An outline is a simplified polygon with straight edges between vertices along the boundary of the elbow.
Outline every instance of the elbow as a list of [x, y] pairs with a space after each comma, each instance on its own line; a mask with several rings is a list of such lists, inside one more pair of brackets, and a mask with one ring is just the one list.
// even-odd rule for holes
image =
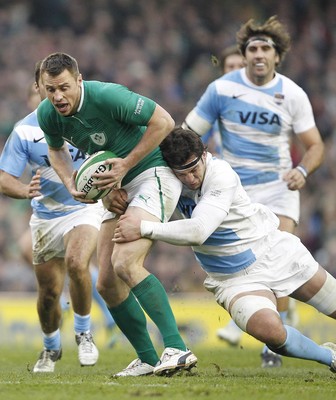
[[167, 112], [165, 112], [163, 116], [162, 115], [164, 122], [163, 127], [164, 125], [164, 131], [165, 131], [167, 135], [173, 130], [175, 126], [175, 122], [172, 116]]
[[169, 135], [174, 128], [175, 126], [175, 122], [173, 118], [167, 113], [166, 117], [165, 118], [165, 137]]
[[169, 132], [171, 132], [174, 128], [175, 126], [175, 122], [173, 118], [169, 115], [168, 122], [167, 121], [169, 128]]

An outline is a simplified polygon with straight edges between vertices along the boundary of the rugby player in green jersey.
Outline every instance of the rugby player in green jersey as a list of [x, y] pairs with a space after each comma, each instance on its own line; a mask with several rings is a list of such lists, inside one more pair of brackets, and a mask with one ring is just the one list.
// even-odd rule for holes
[[[53, 53], [44, 59], [41, 66], [41, 78], [47, 94], [47, 99], [40, 104], [38, 110], [39, 125], [44, 132], [49, 148], [50, 163], [76, 201], [90, 202], [75, 188], [74, 175], [71, 158], [65, 141], [90, 154], [102, 150], [112, 150], [118, 157], [106, 161], [113, 166], [111, 171], [99, 175], [99, 185], [102, 189], [107, 188], [122, 187], [127, 192], [127, 212], [143, 219], [166, 222], [173, 213], [181, 192], [181, 183], [175, 176], [163, 159], [158, 146], [174, 127], [174, 121], [167, 111], [150, 99], [138, 94], [119, 84], [94, 81], [84, 81], [74, 58], [64, 53]], [[97, 287], [108, 306], [114, 320], [136, 350], [138, 358], [115, 376], [167, 375], [182, 369], [189, 369], [196, 365], [198, 359], [186, 346], [178, 331], [177, 325], [165, 291], [158, 279], [144, 268], [144, 261], [151, 248], [153, 241], [143, 238], [131, 243], [116, 244], [112, 242], [118, 215], [108, 211], [109, 196], [103, 200], [107, 208], [100, 231], [98, 243], [98, 261], [100, 270]], [[165, 349], [159, 359], [146, 327], [146, 319], [144, 310], [156, 325], [161, 333]]]

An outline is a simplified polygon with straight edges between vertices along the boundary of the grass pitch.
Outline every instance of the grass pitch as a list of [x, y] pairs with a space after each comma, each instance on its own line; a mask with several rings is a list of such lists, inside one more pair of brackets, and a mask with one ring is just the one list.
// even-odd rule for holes
[[209, 349], [199, 347], [192, 349], [199, 358], [198, 367], [189, 372], [179, 373], [170, 378], [163, 377], [113, 378], [112, 374], [122, 369], [136, 357], [128, 346], [118, 346], [112, 349], [100, 350], [100, 359], [95, 367], [79, 367], [76, 347], [64, 348], [63, 357], [56, 365], [56, 371], [52, 374], [33, 374], [31, 370], [38, 356], [38, 350], [31, 348], [0, 348], [0, 399], [13, 400], [60, 400], [71, 399], [75, 400], [108, 399], [122, 400], [135, 398], [140, 399], [185, 400], [189, 399], [256, 400], [292, 400], [324, 400], [335, 399], [336, 391], [336, 375], [332, 374], [326, 366], [311, 362], [285, 358], [282, 368], [265, 370], [260, 367], [260, 350], [256, 349], [230, 348], [223, 344], [223, 346]]

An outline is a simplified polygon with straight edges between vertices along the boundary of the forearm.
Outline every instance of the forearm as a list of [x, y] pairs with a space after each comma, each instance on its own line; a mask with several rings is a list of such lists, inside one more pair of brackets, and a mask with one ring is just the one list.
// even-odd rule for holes
[[321, 143], [315, 144], [313, 145], [306, 151], [299, 164], [300, 165], [306, 169], [308, 175], [312, 173], [322, 164], [324, 157], [324, 145], [321, 141]]
[[160, 240], [172, 244], [182, 246], [190, 245], [195, 246], [203, 244], [206, 239], [212, 233], [207, 229], [203, 220], [196, 218], [192, 218], [190, 219], [180, 220], [163, 223], [147, 221], [141, 221], [141, 236], [155, 240]]
[[71, 186], [71, 178], [73, 171], [73, 165], [70, 153], [66, 144], [62, 148], [58, 149], [53, 148], [49, 147], [49, 157], [50, 163], [53, 168], [64, 184], [67, 188], [69, 190]]
[[29, 197], [29, 185], [25, 184], [21, 182], [16, 178], [7, 176], [6, 179], [3, 179], [3, 175], [1, 173], [0, 182], [0, 187], [1, 193], [9, 197], [17, 199], [28, 199]]

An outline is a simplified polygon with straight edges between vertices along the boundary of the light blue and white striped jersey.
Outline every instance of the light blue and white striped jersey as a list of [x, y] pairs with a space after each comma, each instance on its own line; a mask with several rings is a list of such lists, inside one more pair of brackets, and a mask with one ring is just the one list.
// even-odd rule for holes
[[[20, 178], [28, 164], [32, 172], [32, 177], [39, 168], [41, 172], [41, 190], [42, 196], [32, 199], [31, 204], [34, 214], [40, 218], [45, 219], [50, 219], [64, 216], [87, 206], [86, 204], [75, 201], [66, 188], [50, 164], [48, 157], [48, 146], [44, 137], [43, 131], [39, 127], [35, 110], [16, 124], [6, 143], [0, 158], [0, 169], [13, 176]], [[73, 167], [77, 170], [86, 157], [85, 153], [70, 145], [69, 148], [73, 161]]]
[[223, 156], [240, 176], [243, 186], [269, 182], [281, 179], [284, 173], [293, 167], [290, 155], [290, 136], [294, 133], [299, 134], [315, 126], [312, 108], [307, 95], [300, 87], [287, 77], [277, 73], [271, 82], [262, 86], [254, 85], [249, 81], [244, 68], [224, 75], [211, 83], [195, 107], [186, 118], [187, 125], [198, 134], [203, 135], [208, 131], [217, 119], [223, 146]]
[[[195, 218], [202, 217], [205, 224], [208, 218], [222, 218], [217, 228], [202, 245], [192, 247], [196, 257], [205, 271], [211, 275], [234, 273], [248, 267], [266, 250], [266, 239], [269, 233], [277, 229], [280, 220], [266, 207], [258, 203], [252, 203], [242, 186], [238, 176], [226, 161], [212, 157], [209, 152], [207, 155], [205, 176], [200, 190], [192, 191], [184, 187], [177, 208], [184, 218], [193, 218], [193, 212]], [[196, 210], [202, 207], [201, 216]], [[179, 236], [180, 232], [176, 232], [176, 236]]]

